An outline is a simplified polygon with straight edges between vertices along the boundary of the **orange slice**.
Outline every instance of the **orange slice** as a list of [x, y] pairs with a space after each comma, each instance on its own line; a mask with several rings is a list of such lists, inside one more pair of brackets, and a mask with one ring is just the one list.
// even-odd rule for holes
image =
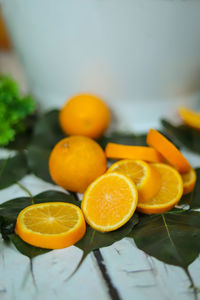
[[79, 207], [69, 203], [59, 202], [53, 202], [47, 203], [35, 204], [27, 207], [20, 212], [17, 218], [17, 224], [16, 222], [15, 232], [26, 242], [34, 246], [51, 249], [55, 249], [64, 248], [72, 245], [82, 238], [85, 232], [86, 228], [85, 221], [82, 213]]
[[196, 178], [197, 178], [195, 170], [192, 167], [189, 172], [182, 174], [181, 174], [183, 182], [183, 194], [187, 194], [191, 192], [194, 188], [196, 183]]
[[159, 190], [157, 194], [149, 200], [144, 202], [143, 201], [139, 201], [137, 208], [140, 212], [148, 214], [161, 213], [165, 212], [173, 208], [179, 201], [180, 200], [183, 193], [183, 182], [181, 176], [176, 169], [168, 165], [160, 163], [156, 163], [151, 165], [158, 171], [161, 177], [161, 185]]
[[108, 158], [117, 159], [127, 159], [144, 160], [150, 162], [161, 162], [162, 160], [162, 156], [154, 149], [150, 147], [138, 146], [134, 146], [124, 145], [112, 143], [108, 143], [105, 150], [106, 155]]
[[138, 199], [138, 194], [137, 189], [133, 181], [128, 177], [122, 174], [118, 173], [108, 173], [103, 175], [94, 181], [87, 189], [84, 195], [81, 206], [83, 212], [86, 220], [89, 225], [96, 230], [104, 232], [108, 231], [112, 231], [119, 228], [127, 222], [132, 216], [136, 208]]
[[120, 160], [112, 165], [108, 170], [107, 172], [119, 172], [129, 177], [133, 180], [136, 185], [138, 191], [139, 199], [143, 199], [143, 201], [147, 200], [153, 197], [158, 191], [160, 187], [161, 182], [161, 178], [159, 173], [151, 166], [147, 163], [143, 161], [139, 160]]
[[200, 113], [198, 113], [192, 110], [188, 109], [184, 107], [180, 107], [178, 111], [181, 118], [185, 124], [189, 126], [198, 130], [200, 130]]
[[165, 159], [181, 173], [184, 173], [189, 171], [191, 167], [189, 163], [179, 150], [177, 149], [173, 143], [172, 143], [165, 137], [160, 133], [154, 129], [150, 129], [147, 136], [147, 144], [153, 147], [162, 154]]

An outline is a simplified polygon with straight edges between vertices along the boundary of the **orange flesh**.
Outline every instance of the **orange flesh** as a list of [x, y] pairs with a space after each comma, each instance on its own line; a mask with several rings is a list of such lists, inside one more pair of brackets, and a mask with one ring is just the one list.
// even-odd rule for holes
[[68, 207], [66, 211], [64, 207], [61, 207], [58, 211], [55, 205], [50, 207], [46, 207], [38, 208], [34, 211], [35, 210], [31, 210], [31, 212], [27, 212], [24, 216], [23, 221], [27, 228], [33, 231], [40, 233], [49, 234], [53, 234], [62, 233], [71, 230], [76, 224], [78, 220], [78, 216], [76, 211], [72, 207]]
[[[91, 219], [95, 219], [95, 222], [100, 225], [106, 226], [110, 226], [121, 221], [121, 216], [128, 214], [132, 205], [132, 193], [128, 187], [127, 189], [127, 183], [112, 177], [106, 179], [99, 182], [98, 186], [94, 187], [92, 191], [87, 199], [87, 211]], [[117, 189], [112, 188], [115, 186]], [[103, 206], [103, 211], [102, 209]]]

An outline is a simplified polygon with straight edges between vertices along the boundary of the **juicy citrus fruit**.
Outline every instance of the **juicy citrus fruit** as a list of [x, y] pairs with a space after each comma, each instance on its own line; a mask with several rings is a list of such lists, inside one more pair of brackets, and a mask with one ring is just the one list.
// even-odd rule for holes
[[178, 111], [180, 116], [184, 123], [191, 127], [196, 128], [194, 129], [200, 130], [200, 113], [198, 113], [192, 110], [182, 107], [180, 107]]
[[124, 145], [112, 143], [108, 143], [105, 150], [106, 155], [108, 158], [117, 159], [128, 159], [143, 160], [151, 162], [161, 162], [162, 160], [162, 156], [154, 149], [150, 147]]
[[86, 220], [89, 225], [95, 229], [102, 232], [111, 231], [117, 229], [126, 223], [130, 219], [134, 212], [136, 208], [138, 199], [138, 194], [137, 189], [133, 181], [128, 177], [122, 174], [118, 173], [107, 173], [97, 179], [89, 186], [84, 195], [81, 206], [83, 212]]
[[187, 194], [191, 192], [194, 188], [196, 183], [196, 178], [197, 178], [195, 170], [192, 167], [187, 173], [181, 174], [183, 182], [183, 194]]
[[87, 137], [81, 136], [72, 136], [63, 139], [55, 146], [50, 155], [49, 164], [49, 168], [50, 174], [55, 183], [64, 188], [71, 191], [83, 193], [89, 184], [94, 180], [101, 175], [106, 171], [107, 165], [106, 158], [104, 152], [100, 146], [93, 140]]
[[147, 136], [147, 144], [153, 147], [162, 154], [165, 159], [181, 173], [184, 173], [190, 170], [191, 167], [189, 163], [179, 150], [177, 149], [173, 143], [172, 143], [165, 137], [160, 133], [154, 129], [150, 129]]
[[152, 166], [145, 162], [140, 160], [122, 160], [113, 164], [108, 170], [108, 172], [119, 172], [124, 174], [132, 179], [136, 185], [138, 191], [139, 199], [143, 198], [143, 201], [147, 200], [153, 197], [158, 191], [160, 187], [161, 182], [161, 178], [160, 175]]
[[15, 231], [24, 241], [34, 246], [43, 248], [52, 249], [57, 249], [66, 247], [72, 245], [82, 238], [86, 230], [85, 221], [82, 212], [79, 207], [69, 203], [59, 202], [53, 202], [47, 203], [35, 204], [27, 207], [20, 212], [17, 218], [16, 226]]
[[181, 176], [177, 170], [170, 166], [166, 164], [158, 163], [154, 163], [156, 164], [152, 164], [152, 165], [159, 173], [161, 177], [161, 185], [159, 190], [157, 194], [149, 200], [147, 201], [139, 201], [137, 208], [140, 212], [148, 214], [158, 213], [162, 213], [167, 211], [174, 207], [179, 201], [180, 200], [183, 193], [183, 182]]
[[81, 94], [72, 98], [68, 101], [66, 103], [60, 112], [59, 119], [61, 127], [67, 135], [82, 135], [90, 137], [95, 139], [100, 137], [108, 127], [110, 119], [110, 113], [108, 108], [106, 104], [102, 100], [95, 96], [87, 94]]

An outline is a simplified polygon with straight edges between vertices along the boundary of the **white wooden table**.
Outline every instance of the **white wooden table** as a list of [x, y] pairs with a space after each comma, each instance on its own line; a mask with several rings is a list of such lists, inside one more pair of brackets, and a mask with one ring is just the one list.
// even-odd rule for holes
[[[74, 300], [85, 299], [89, 300], [116, 299], [131, 300], [129, 299], [144, 300], [157, 300], [164, 299], [175, 300], [179, 299], [186, 300], [191, 300], [195, 298], [189, 287], [190, 283], [184, 272], [181, 268], [165, 264], [152, 257], [147, 255], [136, 247], [131, 239], [126, 238], [108, 247], [100, 249], [96, 254], [93, 253], [89, 255], [77, 273], [69, 280], [66, 278], [73, 272], [81, 257], [82, 251], [74, 246], [69, 247], [61, 250], [55, 250], [43, 255], [34, 258], [31, 266], [29, 259], [18, 252], [15, 247], [6, 245], [2, 239], [0, 242], [0, 300], [41, 300], [45, 299], [54, 300]], [[33, 195], [49, 189], [61, 189], [43, 181], [33, 175], [28, 175], [21, 180], [21, 183], [30, 190]], [[4, 54], [0, 54], [0, 70], [7, 71], [24, 83], [24, 78], [13, 55]], [[0, 203], [16, 197], [27, 196], [16, 184], [6, 189], [0, 191]], [[190, 265], [189, 269], [196, 285], [200, 287], [200, 259], [199, 257]], [[191, 163], [195, 167], [200, 165], [200, 160], [198, 156], [185, 151], [186, 156]], [[0, 150], [0, 158], [5, 157], [7, 154], [5, 150]]]

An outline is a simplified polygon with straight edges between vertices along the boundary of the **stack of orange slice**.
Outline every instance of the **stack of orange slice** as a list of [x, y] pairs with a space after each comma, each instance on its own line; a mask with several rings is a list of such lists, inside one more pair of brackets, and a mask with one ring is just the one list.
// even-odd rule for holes
[[154, 129], [150, 129], [147, 136], [147, 144], [151, 147], [146, 147], [128, 146], [116, 144], [108, 144], [105, 151], [108, 158], [122, 159], [112, 165], [108, 171], [109, 172], [117, 172], [122, 173], [131, 178], [136, 184], [139, 196], [138, 201], [137, 210], [141, 212], [149, 214], [154, 213], [161, 213], [169, 210], [175, 206], [180, 200], [183, 194], [191, 192], [195, 186], [196, 178], [196, 174], [185, 157], [183, 155], [166, 137]]

